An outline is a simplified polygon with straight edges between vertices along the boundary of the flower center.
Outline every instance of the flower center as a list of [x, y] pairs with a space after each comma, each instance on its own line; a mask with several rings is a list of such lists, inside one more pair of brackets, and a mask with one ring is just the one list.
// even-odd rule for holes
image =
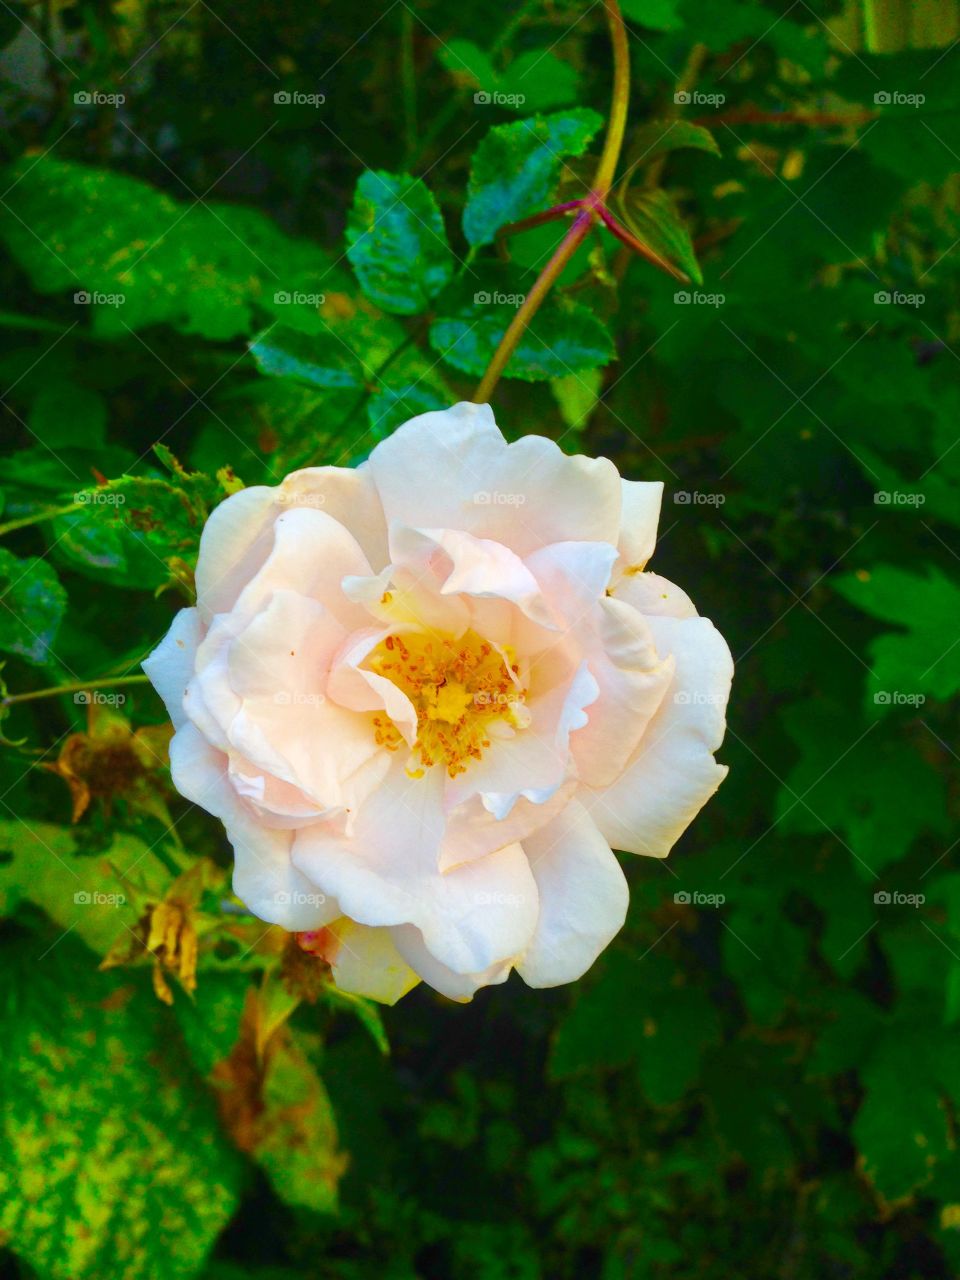
[[[464, 771], [471, 759], [480, 759], [484, 749], [490, 746], [490, 730], [497, 721], [518, 729], [526, 726], [531, 718], [523, 702], [527, 691], [519, 684], [518, 667], [509, 651], [499, 651], [471, 630], [457, 639], [435, 634], [390, 635], [370, 652], [367, 662], [371, 670], [391, 680], [411, 700], [417, 714], [417, 738], [412, 752], [419, 765], [407, 770], [416, 777], [435, 764], [442, 764], [451, 778]], [[391, 750], [398, 750], [404, 739], [392, 720], [384, 713], [373, 717], [377, 742]]]

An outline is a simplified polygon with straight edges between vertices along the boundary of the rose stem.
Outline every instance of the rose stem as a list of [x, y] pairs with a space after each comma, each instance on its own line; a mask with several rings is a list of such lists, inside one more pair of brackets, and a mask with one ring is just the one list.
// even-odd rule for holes
[[590, 195], [584, 200], [581, 209], [506, 330], [472, 398], [477, 403], [488, 402], [512, 353], [549, 290], [587, 234], [612, 184], [623, 143], [628, 111], [630, 74], [628, 45], [624, 23], [617, 0], [603, 0], [613, 48], [614, 72], [611, 108], [605, 142]]
[[0, 699], [0, 706], [8, 706], [37, 699], [64, 694], [135, 684], [150, 684], [149, 677], [144, 674], [136, 674], [120, 677], [99, 679], [90, 681], [66, 683], [58, 686], [6, 696]]

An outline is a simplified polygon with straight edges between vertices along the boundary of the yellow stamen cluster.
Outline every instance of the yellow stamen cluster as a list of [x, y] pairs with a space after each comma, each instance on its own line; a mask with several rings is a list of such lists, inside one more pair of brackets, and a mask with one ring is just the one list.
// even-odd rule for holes
[[[411, 701], [417, 714], [417, 736], [412, 753], [422, 767], [408, 771], [415, 777], [440, 762], [452, 778], [465, 771], [470, 760], [480, 759], [484, 749], [490, 746], [489, 728], [495, 720], [520, 728], [530, 719], [523, 702], [527, 691], [520, 687], [517, 664], [470, 630], [458, 639], [435, 634], [390, 635], [369, 654], [366, 666], [393, 682]], [[399, 729], [385, 713], [373, 718], [376, 741], [390, 750], [397, 750], [404, 741]]]

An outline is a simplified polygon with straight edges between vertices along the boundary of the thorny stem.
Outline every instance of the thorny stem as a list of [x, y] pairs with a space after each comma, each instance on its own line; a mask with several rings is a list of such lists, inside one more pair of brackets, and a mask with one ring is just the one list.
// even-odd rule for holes
[[[476, 403], [488, 402], [510, 357], [546, 295], [589, 231], [595, 218], [600, 215], [614, 178], [623, 143], [629, 102], [629, 51], [624, 23], [617, 0], [603, 0], [613, 48], [614, 72], [611, 108], [605, 142], [590, 194], [579, 205], [579, 212], [508, 327], [479, 384], [473, 398]], [[557, 212], [547, 211], [554, 217]]]

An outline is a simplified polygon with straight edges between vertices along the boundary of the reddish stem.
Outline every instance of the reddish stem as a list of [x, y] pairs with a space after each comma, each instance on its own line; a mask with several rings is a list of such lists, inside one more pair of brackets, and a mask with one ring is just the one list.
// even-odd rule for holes
[[680, 282], [689, 283], [689, 277], [659, 255], [635, 236], [619, 222], [605, 205], [600, 205], [598, 210], [601, 218], [610, 231], [624, 244], [655, 266], [669, 274]]

